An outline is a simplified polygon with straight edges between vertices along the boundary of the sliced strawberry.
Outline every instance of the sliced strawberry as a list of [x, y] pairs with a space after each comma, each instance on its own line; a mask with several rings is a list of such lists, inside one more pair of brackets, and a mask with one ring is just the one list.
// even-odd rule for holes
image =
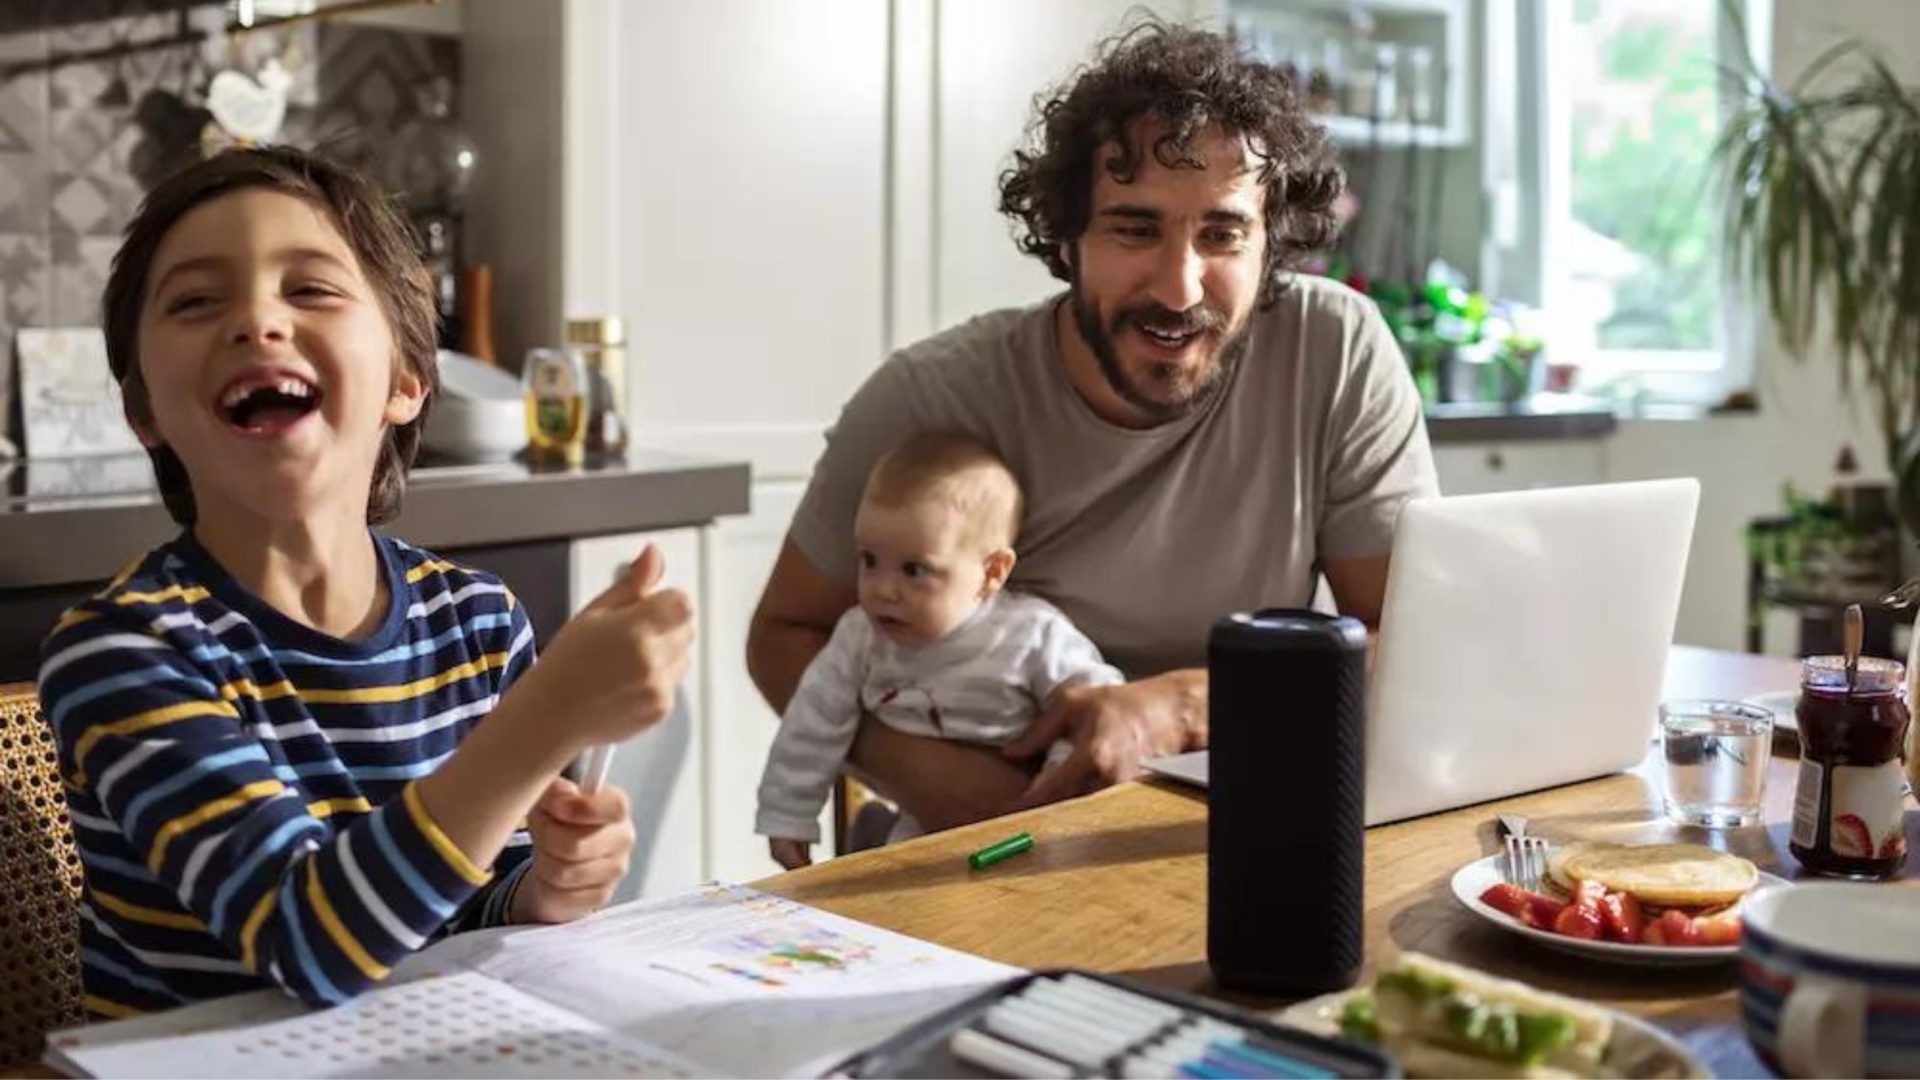
[[1600, 902], [1600, 912], [1607, 937], [1612, 940], [1627, 943], [1639, 943], [1646, 924], [1638, 898], [1629, 893], [1617, 892], [1607, 894]]
[[1832, 821], [1832, 846], [1835, 853], [1842, 856], [1861, 858], [1873, 858], [1875, 853], [1875, 847], [1871, 833], [1864, 821], [1856, 814], [1844, 813], [1835, 816]]
[[1492, 886], [1483, 892], [1479, 898], [1481, 902], [1512, 917], [1524, 919], [1524, 913], [1528, 910], [1532, 894], [1516, 885], [1503, 882]]
[[1553, 925], [1554, 932], [1567, 936], [1587, 940], [1600, 940], [1605, 933], [1600, 912], [1576, 905], [1568, 905], [1557, 916]]
[[1667, 909], [1657, 919], [1647, 922], [1641, 939], [1644, 944], [1666, 946], [1695, 946], [1701, 944], [1692, 919], [1683, 912], [1676, 909]]
[[1566, 905], [1550, 897], [1523, 889], [1510, 883], [1498, 883], [1485, 890], [1479, 898], [1481, 902], [1534, 928], [1551, 930], [1558, 915]]
[[1551, 897], [1536, 893], [1529, 895], [1527, 909], [1520, 917], [1527, 925], [1542, 929], [1552, 929], [1559, 915], [1568, 905]]
[[1582, 880], [1577, 885], [1572, 903], [1578, 907], [1598, 914], [1601, 903], [1607, 894], [1606, 887], [1597, 881]]
[[1882, 842], [1878, 852], [1878, 859], [1904, 859], [1907, 849], [1904, 835], [1900, 828], [1896, 827], [1893, 831], [1889, 832]]
[[1731, 908], [1714, 914], [1697, 916], [1690, 921], [1698, 944], [1705, 946], [1731, 946], [1739, 944], [1741, 935], [1741, 918], [1737, 908]]

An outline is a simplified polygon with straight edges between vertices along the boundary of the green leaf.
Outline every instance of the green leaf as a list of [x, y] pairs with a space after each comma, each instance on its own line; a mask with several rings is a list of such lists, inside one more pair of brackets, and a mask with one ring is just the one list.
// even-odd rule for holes
[[[1711, 155], [1721, 174], [1721, 232], [1726, 274], [1753, 291], [1790, 355], [1803, 361], [1814, 355], [1830, 357], [1843, 393], [1868, 395], [1897, 473], [1905, 434], [1920, 423], [1920, 198], [1920, 90], [1906, 85], [1876, 49], [1854, 39], [1827, 48], [1785, 89], [1761, 76], [1751, 60], [1721, 76], [1733, 101]], [[1920, 485], [1902, 499], [1920, 499]]]

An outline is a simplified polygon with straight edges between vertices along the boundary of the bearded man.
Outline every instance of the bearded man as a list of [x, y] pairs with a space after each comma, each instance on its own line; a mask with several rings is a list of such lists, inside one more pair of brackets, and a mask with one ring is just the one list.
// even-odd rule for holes
[[[1339, 609], [1375, 626], [1382, 608], [1393, 529], [1404, 501], [1438, 491], [1419, 399], [1397, 345], [1371, 301], [1337, 283], [1292, 272], [1299, 256], [1328, 246], [1345, 177], [1286, 76], [1213, 32], [1149, 23], [1106, 43], [1094, 61], [1038, 108], [1026, 145], [1000, 180], [1001, 208], [1015, 223], [1016, 241], [1068, 287], [1035, 307], [988, 313], [897, 352], [863, 384], [834, 425], [751, 625], [747, 662], [758, 687], [777, 711], [785, 706], [805, 668], [856, 595], [855, 509], [872, 462], [912, 431], [964, 430], [990, 443], [1017, 474], [1027, 495], [1010, 585], [1054, 602], [1132, 681], [1063, 694], [1019, 742], [1002, 750], [915, 738], [867, 719], [852, 749], [856, 770], [931, 829], [1137, 777], [1141, 758], [1207, 745], [1205, 650], [1210, 624], [1233, 610], [1308, 606], [1323, 576]], [[1031, 758], [1064, 735], [1077, 750], [1034, 776]], [[1276, 701], [1274, 723], [1295, 722]]]

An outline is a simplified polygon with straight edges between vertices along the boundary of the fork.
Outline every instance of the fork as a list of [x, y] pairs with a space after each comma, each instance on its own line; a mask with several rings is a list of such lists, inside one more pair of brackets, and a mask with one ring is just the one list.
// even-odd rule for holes
[[1501, 869], [1504, 878], [1510, 883], [1531, 891], [1539, 891], [1547, 866], [1548, 843], [1544, 838], [1527, 835], [1527, 819], [1522, 815], [1503, 814], [1498, 817], [1504, 832], [1504, 852]]

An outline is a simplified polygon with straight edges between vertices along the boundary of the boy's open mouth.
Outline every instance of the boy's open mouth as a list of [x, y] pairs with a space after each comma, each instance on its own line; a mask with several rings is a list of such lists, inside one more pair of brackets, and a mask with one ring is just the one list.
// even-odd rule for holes
[[285, 430], [319, 407], [321, 395], [319, 388], [303, 377], [282, 373], [240, 377], [227, 385], [217, 400], [218, 411], [230, 425], [249, 435], [272, 435]]

